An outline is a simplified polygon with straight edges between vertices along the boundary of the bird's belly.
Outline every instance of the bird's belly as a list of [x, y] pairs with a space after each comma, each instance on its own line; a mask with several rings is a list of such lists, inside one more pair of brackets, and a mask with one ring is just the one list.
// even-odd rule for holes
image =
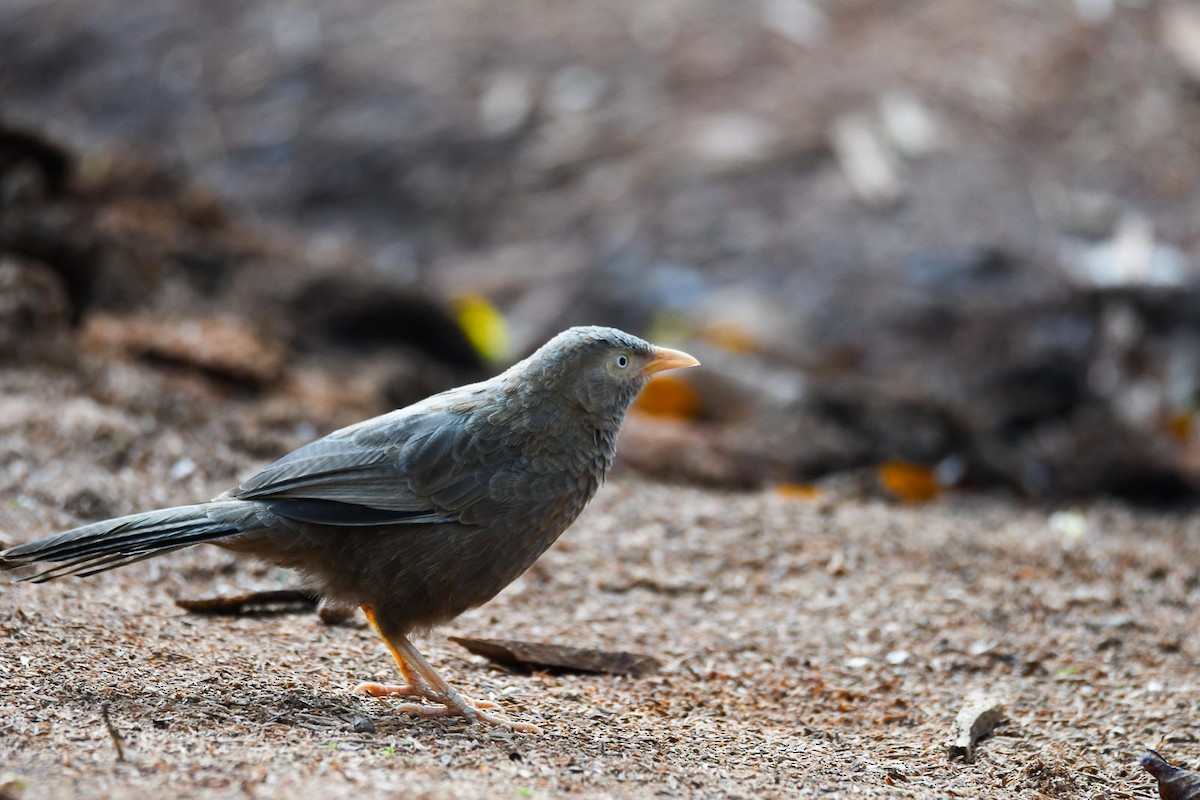
[[491, 599], [526, 570], [550, 546], [577, 515], [577, 510], [529, 530], [453, 524], [331, 529], [305, 525], [307, 546], [290, 548], [286, 553], [271, 547], [270, 560], [301, 572], [315, 591], [342, 602], [390, 609], [393, 619], [404, 620], [409, 629], [423, 629], [448, 620]]

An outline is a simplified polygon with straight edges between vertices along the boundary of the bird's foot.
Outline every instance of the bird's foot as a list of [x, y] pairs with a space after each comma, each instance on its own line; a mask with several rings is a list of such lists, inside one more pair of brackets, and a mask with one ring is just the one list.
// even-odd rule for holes
[[534, 734], [541, 733], [541, 729], [535, 725], [514, 720], [502, 714], [489, 713], [483, 707], [495, 707], [494, 703], [474, 701], [460, 696], [457, 703], [443, 702], [437, 705], [429, 705], [410, 703], [399, 704], [394, 708], [398, 711], [426, 718], [465, 717], [468, 721], [508, 728], [517, 732]]
[[425, 718], [465, 717], [468, 721], [508, 728], [521, 733], [541, 733], [541, 729], [532, 724], [513, 720], [502, 714], [488, 712], [499, 707], [495, 702], [480, 700], [472, 700], [451, 689], [450, 693], [441, 692], [417, 682], [398, 685], [391, 685], [368, 682], [355, 687], [354, 693], [378, 697], [418, 697], [429, 701], [434, 704], [403, 703], [393, 707], [397, 711]]
[[[383, 684], [375, 682], [362, 682], [351, 691], [355, 694], [376, 697], [419, 697], [427, 699], [436, 699], [436, 702], [442, 702], [440, 697], [427, 687], [411, 684]], [[477, 709], [496, 709], [499, 705], [491, 701], [481, 700], [467, 700]]]

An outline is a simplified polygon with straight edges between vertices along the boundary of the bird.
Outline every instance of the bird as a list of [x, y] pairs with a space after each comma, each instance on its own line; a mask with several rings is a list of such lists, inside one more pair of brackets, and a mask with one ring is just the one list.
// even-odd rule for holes
[[38, 583], [70, 575], [87, 576], [204, 543], [298, 571], [307, 589], [332, 604], [359, 607], [392, 656], [404, 681], [400, 684], [360, 683], [355, 694], [417, 700], [396, 704], [396, 711], [429, 718], [464, 717], [469, 722], [536, 734], [538, 727], [498, 712], [496, 704], [467, 698], [444, 680], [411, 642], [411, 638], [488, 601], [524, 572], [572, 524], [602, 484], [614, 458], [618, 433], [631, 405], [652, 376], [666, 370], [699, 366], [697, 358], [613, 328], [591, 326], [569, 328], [494, 378], [438, 393], [414, 404], [335, 431], [280, 458], [249, 479], [209, 501], [96, 522], [0, 551], [0, 570], [38, 564], [45, 568], [19, 579]]

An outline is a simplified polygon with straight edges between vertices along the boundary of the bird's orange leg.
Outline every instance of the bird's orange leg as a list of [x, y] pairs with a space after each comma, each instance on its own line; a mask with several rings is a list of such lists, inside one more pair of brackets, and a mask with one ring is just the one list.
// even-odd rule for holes
[[379, 697], [394, 696], [417, 697], [431, 701], [437, 705], [403, 703], [396, 706], [396, 710], [428, 718], [462, 716], [471, 721], [507, 727], [522, 733], [540, 733], [540, 729], [531, 724], [514, 721], [502, 715], [488, 713], [487, 709], [497, 708], [496, 704], [489, 701], [477, 701], [464, 697], [446, 682], [403, 634], [394, 631], [387, 633], [379, 623], [371, 608], [364, 605], [363, 610], [368, 620], [390, 651], [406, 682], [401, 685], [390, 685], [371, 682], [361, 683], [354, 689], [355, 693]]

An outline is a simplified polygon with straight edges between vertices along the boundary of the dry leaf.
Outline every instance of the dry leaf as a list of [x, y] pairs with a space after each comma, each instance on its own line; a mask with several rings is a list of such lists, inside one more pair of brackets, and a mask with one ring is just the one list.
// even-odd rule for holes
[[310, 610], [318, 604], [314, 597], [296, 589], [285, 589], [253, 592], [243, 594], [203, 599], [176, 599], [176, 605], [194, 613], [214, 615], [267, 615], [291, 613]]
[[788, 499], [814, 500], [820, 497], [822, 493], [822, 489], [816, 485], [810, 484], [781, 483], [775, 486], [775, 492], [781, 497]]
[[451, 641], [459, 644], [471, 652], [506, 666], [525, 669], [546, 668], [569, 671], [625, 675], [640, 677], [658, 670], [661, 665], [658, 660], [648, 655], [617, 651], [608, 651], [513, 640], [487, 640], [458, 637], [449, 637]]
[[1195, 435], [1196, 427], [1196, 413], [1189, 410], [1172, 414], [1166, 418], [1162, 424], [1162, 428], [1176, 441], [1185, 444], [1191, 441]]
[[878, 477], [881, 485], [888, 493], [905, 502], [926, 502], [934, 499], [941, 493], [941, 487], [936, 479], [932, 468], [924, 465], [900, 461], [893, 461], [882, 464], [878, 469]]

